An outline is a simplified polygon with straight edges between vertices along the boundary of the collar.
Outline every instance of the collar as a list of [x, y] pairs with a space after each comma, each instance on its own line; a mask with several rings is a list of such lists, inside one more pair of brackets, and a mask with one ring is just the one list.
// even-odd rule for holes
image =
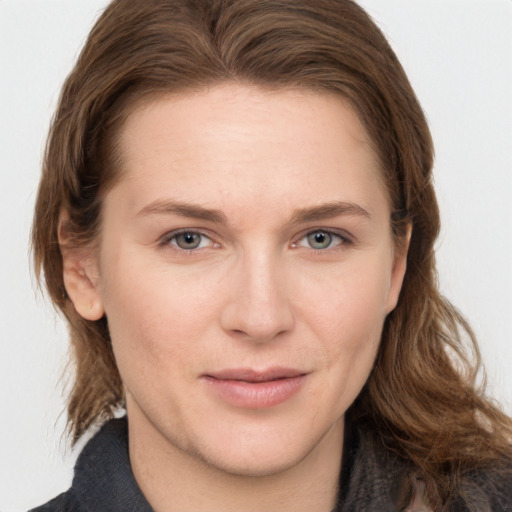
[[140, 490], [131, 471], [128, 449], [128, 431], [126, 418], [109, 420], [87, 444], [80, 455], [75, 466], [75, 474], [72, 486], [72, 492], [85, 512], [95, 512], [102, 510], [113, 512], [154, 512]]

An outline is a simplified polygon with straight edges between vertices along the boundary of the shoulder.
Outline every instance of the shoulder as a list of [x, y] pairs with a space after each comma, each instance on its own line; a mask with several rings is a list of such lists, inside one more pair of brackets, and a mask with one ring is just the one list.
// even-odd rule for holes
[[512, 512], [512, 461], [508, 464], [499, 464], [494, 468], [473, 471], [463, 476], [460, 483], [460, 492], [455, 504], [454, 509], [458, 512], [472, 511], [485, 512]]
[[36, 508], [31, 509], [29, 512], [82, 512], [83, 510], [80, 506], [76, 498], [70, 489], [69, 491], [61, 494], [56, 497], [47, 503]]
[[78, 457], [75, 467], [71, 489], [57, 497], [45, 505], [31, 510], [30, 512], [97, 512], [101, 511], [118, 512], [124, 512], [128, 510], [136, 510], [140, 512], [152, 512], [151, 508], [138, 486], [131, 470], [128, 448], [128, 431], [126, 418], [109, 420], [100, 429], [87, 443]]
[[[399, 456], [384, 445], [377, 432], [360, 428], [351, 437], [351, 442], [344, 445], [344, 471], [346, 476], [341, 487], [342, 505], [339, 510], [352, 512], [362, 510], [404, 510], [408, 512], [431, 511], [426, 491], [424, 480], [418, 477], [422, 472], [410, 462]], [[471, 467], [452, 475], [453, 488], [451, 496], [447, 501], [443, 510], [451, 512], [512, 512], [512, 460], [503, 457], [491, 463]], [[379, 507], [374, 506], [377, 498]], [[367, 506], [359, 506], [363, 501]]]

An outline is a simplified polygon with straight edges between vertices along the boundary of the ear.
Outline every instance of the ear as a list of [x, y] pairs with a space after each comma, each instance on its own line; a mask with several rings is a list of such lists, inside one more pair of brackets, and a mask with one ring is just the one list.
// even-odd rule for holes
[[407, 258], [412, 232], [412, 223], [408, 223], [405, 234], [399, 244], [395, 244], [393, 263], [386, 312], [389, 313], [394, 310], [398, 302], [399, 297], [405, 275], [407, 266]]
[[84, 319], [94, 321], [104, 317], [104, 309], [99, 287], [99, 272], [97, 256], [91, 247], [77, 247], [72, 241], [69, 216], [66, 211], [60, 215], [58, 232], [59, 244], [63, 261], [63, 281], [68, 295], [76, 310]]

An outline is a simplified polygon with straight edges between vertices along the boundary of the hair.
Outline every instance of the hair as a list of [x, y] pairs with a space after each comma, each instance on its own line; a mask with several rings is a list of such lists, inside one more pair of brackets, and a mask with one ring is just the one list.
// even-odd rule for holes
[[433, 145], [426, 119], [400, 63], [380, 30], [363, 9], [349, 0], [114, 0], [102, 13], [91, 32], [75, 66], [65, 82], [48, 137], [35, 212], [32, 237], [36, 273], [39, 279], [42, 271], [50, 298], [68, 321], [75, 374], [68, 402], [69, 428], [75, 442], [91, 425], [107, 420], [124, 404], [124, 390], [111, 347], [106, 317], [93, 322], [79, 316], [65, 291], [59, 233], [62, 211], [69, 217], [65, 227], [70, 243], [79, 248], [95, 243], [101, 228], [102, 199], [122, 173], [118, 137], [124, 121], [138, 103], [172, 93], [196, 90], [231, 80], [274, 89], [293, 87], [337, 94], [349, 102], [362, 121], [377, 151], [392, 206], [391, 222], [397, 245], [404, 241], [409, 225], [413, 225], [407, 260], [407, 269], [398, 305], [385, 321], [380, 348], [372, 373], [351, 411], [352, 417], [370, 424], [386, 447], [411, 464], [425, 480], [431, 501], [436, 507], [446, 507], [457, 488], [459, 476], [475, 467], [490, 466], [511, 455], [511, 420], [475, 385], [481, 359], [472, 330], [462, 316], [438, 291], [434, 246], [441, 222], [432, 181]]

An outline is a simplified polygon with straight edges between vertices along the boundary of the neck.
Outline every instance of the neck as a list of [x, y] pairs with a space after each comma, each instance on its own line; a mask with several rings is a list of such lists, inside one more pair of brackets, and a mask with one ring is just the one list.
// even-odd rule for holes
[[312, 510], [320, 512], [330, 512], [335, 507], [341, 463], [343, 432], [343, 420], [339, 421], [300, 462], [279, 473], [261, 476], [232, 475], [207, 464], [195, 456], [182, 450], [171, 443], [155, 428], [149, 428], [139, 421], [132, 421], [129, 414], [129, 445], [131, 465], [138, 485], [155, 512], [181, 512], [185, 510], [196, 512], [228, 512], [274, 510], [282, 512], [308, 512]]

